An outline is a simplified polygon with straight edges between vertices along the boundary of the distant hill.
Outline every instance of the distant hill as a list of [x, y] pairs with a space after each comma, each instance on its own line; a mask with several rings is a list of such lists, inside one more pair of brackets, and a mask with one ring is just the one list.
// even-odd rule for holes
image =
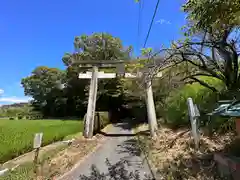
[[3, 109], [14, 108], [18, 107], [22, 107], [29, 104], [30, 103], [13, 103], [15, 104], [6, 105], [2, 105], [0, 108]]

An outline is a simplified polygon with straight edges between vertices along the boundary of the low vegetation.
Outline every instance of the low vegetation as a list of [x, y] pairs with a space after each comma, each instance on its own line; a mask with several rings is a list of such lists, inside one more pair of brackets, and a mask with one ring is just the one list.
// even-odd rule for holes
[[33, 149], [33, 142], [34, 134], [41, 132], [43, 133], [43, 140], [42, 144], [43, 146], [51, 143], [57, 141], [62, 140], [66, 135], [73, 134], [78, 132], [83, 131], [83, 121], [57, 120], [23, 120], [19, 121], [13, 120], [0, 120], [0, 163], [2, 163], [13, 158], [30, 151]]
[[[30, 160], [26, 161], [26, 160], [16, 164], [20, 165], [15, 169], [6, 173], [2, 176], [0, 176], [0, 180], [28, 180], [36, 179], [55, 179], [67, 172], [78, 162], [80, 161], [90, 152], [98, 145], [104, 142], [105, 140], [104, 136], [98, 134], [94, 138], [90, 139], [86, 139], [82, 136], [75, 136], [75, 140], [72, 143], [59, 145], [54, 148], [50, 149], [46, 148], [47, 149], [42, 148], [39, 155], [37, 169], [36, 174], [34, 171], [34, 166], [32, 161], [32, 157], [31, 155]], [[16, 167], [13, 165], [17, 162], [13, 161], [15, 162], [10, 163], [11, 167]], [[107, 128], [102, 130], [103, 132], [107, 131]]]
[[[213, 159], [214, 152], [222, 151], [223, 149], [226, 153], [226, 148], [231, 142], [235, 135], [232, 133], [227, 133], [223, 135], [215, 134], [211, 139], [209, 136], [202, 134], [200, 142], [200, 149], [197, 151], [195, 150], [193, 141], [191, 137], [191, 133], [188, 128], [183, 128], [176, 130], [163, 126], [158, 132], [158, 138], [153, 141], [153, 140], [148, 137], [141, 135], [139, 135], [138, 139], [141, 146], [145, 151], [151, 164], [152, 168], [156, 170], [156, 179], [183, 180], [189, 179], [194, 180], [222, 180], [218, 175], [217, 166]], [[148, 126], [142, 126], [137, 129], [140, 130], [145, 130]]]
[[[214, 92], [198, 83], [194, 83], [192, 84], [188, 84], [181, 87], [177, 89], [174, 89], [166, 98], [166, 104], [162, 113], [163, 118], [166, 119], [167, 122], [173, 126], [177, 127], [189, 124], [188, 114], [187, 99], [187, 98], [191, 97], [196, 105], [197, 105], [200, 111], [201, 115], [201, 119], [203, 123], [206, 121], [205, 114], [209, 113], [216, 107], [216, 103], [220, 97], [220, 94]], [[204, 80], [209, 82], [216, 87], [221, 91], [223, 88], [223, 86], [219, 80], [212, 78], [203, 78], [206, 79]]]

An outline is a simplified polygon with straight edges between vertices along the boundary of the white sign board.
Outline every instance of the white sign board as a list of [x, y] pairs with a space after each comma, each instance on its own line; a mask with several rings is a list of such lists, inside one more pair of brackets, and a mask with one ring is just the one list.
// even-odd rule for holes
[[43, 133], [36, 133], [34, 138], [34, 142], [33, 147], [34, 149], [39, 148], [41, 147], [42, 141]]
[[192, 132], [192, 133], [194, 140], [196, 148], [200, 147], [199, 146], [199, 139], [200, 141], [198, 126], [197, 117], [200, 116], [199, 110], [198, 109], [196, 105], [194, 105], [192, 98], [188, 98], [187, 101], [188, 107], [189, 117], [191, 122]]

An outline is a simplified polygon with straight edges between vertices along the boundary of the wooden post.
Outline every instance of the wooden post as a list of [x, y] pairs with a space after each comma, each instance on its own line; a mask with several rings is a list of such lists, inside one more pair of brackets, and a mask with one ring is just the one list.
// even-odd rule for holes
[[36, 175], [37, 177], [38, 175], [38, 157], [40, 148], [36, 148], [34, 154], [34, 161], [33, 159], [34, 166], [34, 172]]
[[38, 171], [38, 158], [41, 145], [42, 141], [43, 133], [36, 133], [34, 139], [33, 148], [35, 149], [33, 162], [34, 164], [34, 172], [36, 175], [37, 178], [39, 174]]
[[235, 121], [237, 134], [237, 138], [240, 138], [240, 118], [236, 118]]

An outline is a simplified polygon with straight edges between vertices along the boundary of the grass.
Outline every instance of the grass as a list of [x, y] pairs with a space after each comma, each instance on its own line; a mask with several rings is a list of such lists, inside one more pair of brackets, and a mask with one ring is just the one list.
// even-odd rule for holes
[[[34, 166], [33, 162], [27, 162], [23, 164], [22, 164], [14, 170], [13, 171], [9, 171], [5, 174], [2, 176], [0, 176], [0, 180], [32, 180], [36, 179], [36, 175], [34, 172]], [[41, 156], [38, 159], [38, 170], [40, 174], [38, 175], [41, 175], [41, 168], [46, 161], [51, 158], [59, 152], [66, 148], [67, 147], [66, 145], [62, 145], [53, 150], [46, 152]], [[44, 174], [49, 176], [52, 174]]]
[[31, 163], [26, 163], [25, 165], [21, 166], [14, 170], [14, 172], [8, 172], [2, 176], [0, 176], [0, 180], [33, 180], [35, 175], [34, 176], [33, 169], [33, 164]]
[[[38, 179], [45, 180], [55, 179], [68, 171], [72, 168], [74, 164], [75, 164], [90, 152], [92, 152], [92, 149], [100, 142], [96, 139], [90, 141], [86, 141], [83, 137], [77, 140], [74, 145], [63, 144], [53, 149], [47, 150], [49, 151], [40, 152], [40, 155], [38, 159], [38, 173], [34, 173], [34, 165], [32, 161], [22, 163], [15, 169], [6, 173], [2, 176], [0, 176], [0, 180], [33, 180]], [[82, 136], [78, 133], [69, 138]], [[37, 174], [38, 174], [38, 178], [37, 178]]]
[[42, 146], [64, 139], [68, 135], [83, 131], [83, 125], [82, 121], [74, 121], [66, 120], [68, 121], [60, 120], [18, 120], [20, 121], [14, 120], [0, 120], [0, 163], [6, 162], [6, 161], [14, 158], [20, 155], [30, 151], [33, 149], [33, 142], [34, 134], [39, 132], [43, 132], [43, 137]]

